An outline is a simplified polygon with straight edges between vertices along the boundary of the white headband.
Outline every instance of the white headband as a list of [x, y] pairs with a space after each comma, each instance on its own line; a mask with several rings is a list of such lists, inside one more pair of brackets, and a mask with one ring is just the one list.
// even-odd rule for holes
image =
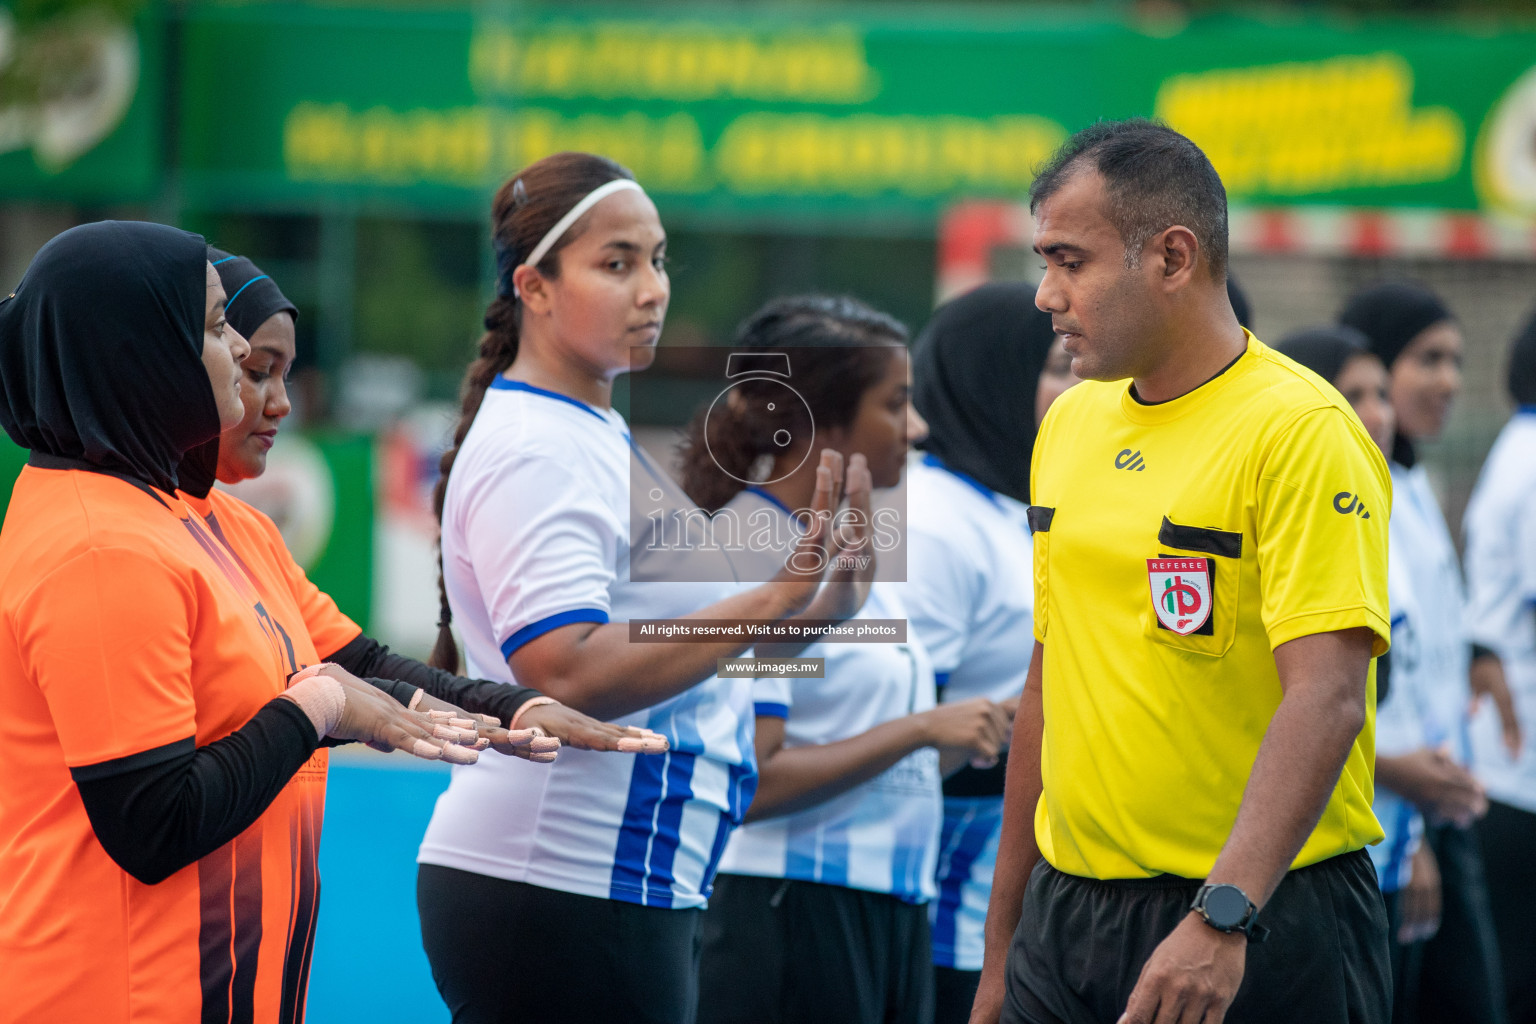
[[524, 265], [535, 266], [546, 256], [552, 247], [574, 222], [604, 198], [617, 192], [631, 189], [643, 193], [643, 189], [635, 180], [620, 178], [605, 183], [588, 194], [560, 219], [543, 237], [527, 258], [523, 261]]

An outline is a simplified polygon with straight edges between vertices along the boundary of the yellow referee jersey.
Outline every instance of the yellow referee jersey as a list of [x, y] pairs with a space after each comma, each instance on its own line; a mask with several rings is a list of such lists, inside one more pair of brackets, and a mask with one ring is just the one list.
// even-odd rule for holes
[[[1317, 376], [1247, 334], [1247, 351], [1218, 377], [1180, 398], [1149, 406], [1132, 399], [1127, 382], [1082, 382], [1052, 404], [1034, 450], [1031, 521], [1035, 532], [1036, 637], [1044, 644], [1043, 794], [1036, 812], [1036, 834], [1043, 856], [1063, 873], [1109, 879], [1169, 873], [1192, 878], [1207, 876], [1233, 825], [1259, 746], [1282, 695], [1272, 648], [1304, 635], [1366, 626], [1376, 634], [1374, 654], [1384, 653], [1390, 640], [1386, 574], [1391, 485], [1386, 463], [1345, 400]], [[1292, 865], [1297, 868], [1380, 841], [1383, 834], [1373, 814], [1374, 660], [1365, 723], [1318, 825]]]

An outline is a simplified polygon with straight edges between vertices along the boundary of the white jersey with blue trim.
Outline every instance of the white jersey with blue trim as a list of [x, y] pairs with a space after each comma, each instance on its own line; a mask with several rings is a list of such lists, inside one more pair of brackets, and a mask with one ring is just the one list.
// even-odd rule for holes
[[[1390, 529], [1390, 550], [1402, 553], [1402, 576], [1420, 614], [1415, 633], [1416, 652], [1406, 685], [1416, 694], [1426, 746], [1447, 749], [1460, 764], [1470, 764], [1467, 710], [1470, 702], [1469, 669], [1469, 639], [1465, 628], [1466, 600], [1459, 560], [1443, 514], [1422, 465], [1409, 469], [1393, 461], [1390, 466], [1394, 492]], [[1399, 685], [1398, 662], [1392, 661], [1392, 686]]]
[[[999, 702], [1021, 694], [1033, 652], [1033, 559], [1026, 505], [948, 467], [933, 454], [923, 454], [909, 461], [907, 475], [908, 532], [907, 536], [908, 582], [904, 593], [910, 626], [929, 649], [944, 702], [983, 696]], [[1002, 823], [1002, 796], [945, 796], [936, 880], [938, 897], [930, 904], [933, 958], [938, 966], [969, 971], [981, 970], [984, 947], [984, 928]]]
[[[714, 568], [716, 583], [630, 581], [631, 474], [681, 509], [691, 503], [631, 442], [623, 417], [555, 393], [499, 378], [492, 385], [457, 456], [445, 498], [441, 543], [448, 594], [471, 677], [514, 682], [507, 660], [520, 646], [566, 623], [680, 617], [738, 592], [727, 561]], [[740, 820], [756, 786], [750, 682], [709, 679], [673, 698], [614, 721], [653, 729], [667, 736], [672, 748], [666, 755], [635, 755], [564, 749], [550, 766], [499, 755], [482, 756], [476, 765], [454, 768], [450, 785], [438, 802], [417, 860], [557, 890], [657, 907], [688, 908], [704, 905], [727, 837]]]
[[1536, 814], [1536, 406], [1523, 406], [1502, 430], [1484, 465], [1464, 517], [1469, 598], [1469, 631], [1472, 639], [1499, 654], [1526, 738], [1519, 758], [1511, 759], [1504, 745], [1498, 717], [1491, 701], [1484, 702], [1472, 725], [1474, 770], [1494, 799]]
[[[941, 813], [938, 751], [923, 747], [873, 778], [811, 808], [742, 826], [731, 838], [719, 870], [736, 874], [805, 880], [888, 894], [910, 903], [924, 903], [935, 896], [934, 876]], [[935, 701], [933, 670], [922, 641], [909, 629], [906, 643], [816, 643], [800, 656], [825, 659], [825, 678], [758, 680], [754, 685], [757, 715], [785, 717], [785, 747], [830, 743], [859, 735], [887, 721], [933, 708]], [[749, 551], [735, 559], [745, 574], [750, 563], [763, 580], [782, 564], [794, 536], [789, 511], [767, 492], [754, 488], [739, 495], [725, 509], [741, 519], [743, 536], [772, 534], [785, 541], [780, 548]], [[856, 619], [906, 619], [901, 593], [905, 584], [877, 581]]]
[[[1395, 544], [1388, 549], [1388, 590], [1391, 636], [1389, 689], [1386, 700], [1377, 703], [1375, 731], [1377, 756], [1399, 756], [1428, 747], [1426, 724], [1421, 708], [1423, 698], [1415, 688], [1423, 682], [1418, 673], [1419, 626], [1422, 618], [1408, 579], [1404, 553]], [[1384, 840], [1368, 848], [1382, 892], [1396, 892], [1409, 882], [1412, 858], [1421, 843], [1424, 825], [1421, 812], [1411, 803], [1383, 785], [1378, 775], [1371, 808], [1383, 828]]]

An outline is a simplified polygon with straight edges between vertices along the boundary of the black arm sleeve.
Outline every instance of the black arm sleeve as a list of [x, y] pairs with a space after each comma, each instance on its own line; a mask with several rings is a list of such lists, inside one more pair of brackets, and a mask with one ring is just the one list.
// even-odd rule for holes
[[[359, 636], [325, 659], [389, 692], [402, 704], [407, 704], [418, 687], [429, 695], [473, 713], [486, 714], [499, 718], [504, 726], [509, 725], [517, 711], [529, 700], [542, 694], [533, 689], [512, 684], [464, 678], [390, 652], [387, 647], [364, 635]], [[391, 687], [383, 685], [387, 679], [408, 685]]]
[[255, 822], [318, 746], [313, 723], [294, 702], [275, 697], [237, 731], [206, 746], [196, 747], [191, 737], [155, 749], [71, 771], [94, 832], [108, 855], [135, 879], [154, 885], [227, 843]]

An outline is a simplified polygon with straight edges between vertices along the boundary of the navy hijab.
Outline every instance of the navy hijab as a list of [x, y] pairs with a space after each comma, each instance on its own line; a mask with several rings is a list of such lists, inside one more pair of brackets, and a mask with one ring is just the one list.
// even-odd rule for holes
[[914, 403], [931, 431], [921, 447], [938, 457], [949, 469], [965, 474], [990, 489], [1027, 503], [1032, 453], [1036, 437], [1035, 402], [1038, 383], [1054, 338], [1050, 316], [1035, 307], [1035, 288], [1025, 282], [988, 283], [940, 307], [916, 341], [913, 355]]
[[33, 462], [110, 472], [167, 491], [176, 490], [182, 453], [220, 433], [218, 409], [202, 359], [207, 250], [203, 237], [164, 225], [141, 222], [105, 221], [75, 227], [56, 236], [37, 253], [16, 291], [0, 303], [0, 424], [17, 444], [33, 451]]
[[[283, 294], [272, 279], [247, 258], [235, 256], [209, 245], [207, 252], [208, 259], [218, 273], [226, 296], [225, 317], [231, 327], [249, 341], [260, 327], [277, 312], [287, 311], [297, 318], [298, 310]], [[199, 498], [206, 497], [216, 479], [220, 438], [216, 437], [186, 452], [179, 470], [180, 490]]]
[[208, 258], [219, 275], [227, 297], [225, 313], [227, 321], [248, 341], [275, 314], [285, 311], [297, 319], [298, 308], [283, 294], [274, 281], [248, 258], [234, 255], [209, 246]]

